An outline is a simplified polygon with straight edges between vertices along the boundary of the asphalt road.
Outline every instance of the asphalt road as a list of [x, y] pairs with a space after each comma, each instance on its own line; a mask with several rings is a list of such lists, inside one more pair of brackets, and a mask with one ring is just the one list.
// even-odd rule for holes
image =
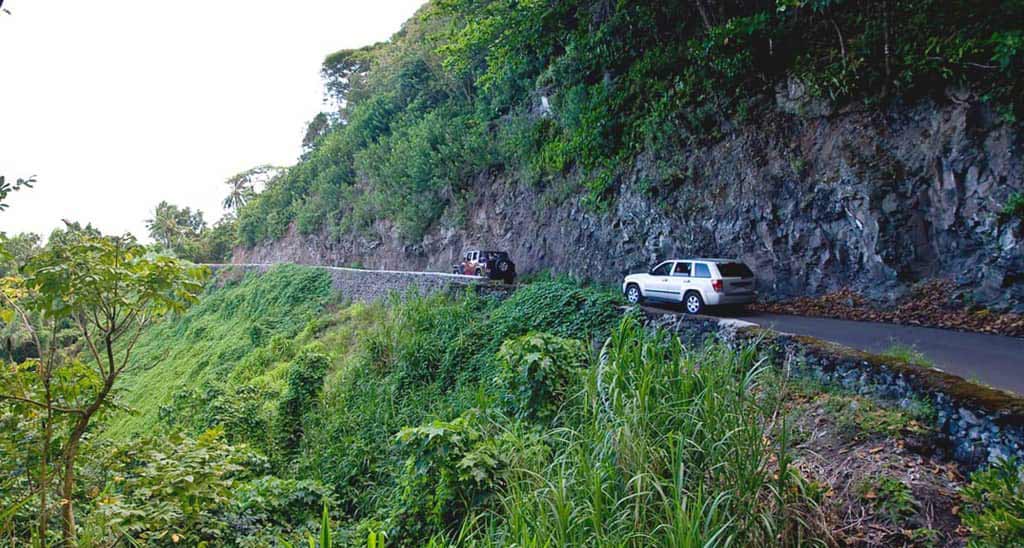
[[[710, 312], [713, 314], [748, 321], [777, 331], [814, 337], [871, 353], [881, 353], [896, 343], [912, 347], [925, 356], [938, 368], [949, 373], [994, 387], [1024, 395], [1024, 338], [882, 323], [760, 313], [746, 311], [735, 314]], [[665, 312], [664, 308], [658, 307], [651, 310]], [[682, 313], [677, 309], [666, 309], [670, 312]]]

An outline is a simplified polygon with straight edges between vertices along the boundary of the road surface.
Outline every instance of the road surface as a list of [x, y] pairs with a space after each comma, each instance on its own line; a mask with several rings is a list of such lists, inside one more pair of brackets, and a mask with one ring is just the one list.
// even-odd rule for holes
[[[735, 314], [722, 314], [722, 316], [743, 320], [782, 332], [810, 336], [871, 353], [881, 353], [895, 344], [899, 344], [912, 347], [929, 359], [937, 368], [963, 378], [1024, 395], [1024, 338], [882, 323], [772, 314], [746, 311]], [[677, 309], [667, 309], [659, 307], [650, 307], [652, 312], [682, 312]]]

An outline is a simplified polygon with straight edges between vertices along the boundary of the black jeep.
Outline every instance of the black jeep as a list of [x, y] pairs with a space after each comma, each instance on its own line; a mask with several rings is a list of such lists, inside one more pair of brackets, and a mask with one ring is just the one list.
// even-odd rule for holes
[[502, 280], [506, 283], [513, 283], [516, 275], [515, 266], [507, 252], [499, 251], [470, 250], [464, 254], [462, 262], [453, 266], [453, 273], [457, 274], [472, 275]]

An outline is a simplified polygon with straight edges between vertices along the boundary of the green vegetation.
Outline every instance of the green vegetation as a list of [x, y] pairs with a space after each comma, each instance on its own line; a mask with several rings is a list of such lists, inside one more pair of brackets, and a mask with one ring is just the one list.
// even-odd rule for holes
[[[686, 351], [673, 337], [645, 332], [631, 316], [620, 320], [617, 295], [560, 281], [535, 282], [502, 301], [473, 294], [415, 296], [369, 305], [336, 303], [325, 273], [309, 268], [284, 266], [232, 281], [227, 272], [191, 310], [151, 328], [137, 343], [138, 362], [155, 365], [136, 370], [126, 381], [120, 402], [135, 410], [109, 417], [99, 446], [118, 448], [97, 467], [120, 477], [94, 501], [87, 522], [89, 531], [127, 531], [137, 539], [173, 534], [181, 539], [241, 545], [277, 538], [295, 543], [318, 529], [316, 507], [327, 499], [334, 542], [363, 544], [371, 536], [392, 545], [463, 543], [467, 545], [549, 544], [568, 545], [704, 542], [799, 544], [817, 534], [802, 518], [818, 503], [805, 493], [805, 481], [788, 464], [789, 448], [764, 441], [780, 408], [774, 371], [759, 363], [754, 347], [734, 351], [720, 345]], [[164, 467], [139, 467], [123, 455], [139, 455], [139, 435], [169, 439]], [[146, 491], [154, 480], [192, 475], [190, 464], [216, 458], [222, 463], [193, 476], [204, 492], [193, 498], [190, 485], [166, 491]], [[145, 493], [167, 501], [148, 509], [138, 497]], [[589, 350], [592, 342], [607, 340], [598, 356]], [[220, 491], [227, 481], [239, 486], [233, 494]], [[307, 495], [288, 497], [288, 488]]]
[[205, 272], [166, 257], [150, 257], [132, 237], [104, 237], [77, 230], [55, 240], [21, 265], [21, 275], [0, 279], [0, 322], [21, 324], [31, 341], [32, 353], [24, 359], [0, 370], [0, 414], [7, 432], [2, 445], [3, 469], [9, 477], [0, 496], [16, 512], [31, 500], [36, 501], [35, 526], [22, 525], [40, 544], [50, 544], [51, 518], [59, 506], [62, 544], [77, 546], [76, 498], [77, 476], [82, 461], [80, 453], [92, 425], [109, 404], [123, 374], [137, 366], [130, 354], [144, 329], [165, 314], [182, 310], [197, 299]]
[[891, 524], [899, 525], [918, 511], [919, 504], [908, 486], [899, 479], [884, 475], [877, 478], [865, 480], [857, 486], [857, 491], [862, 501], [884, 516]]
[[788, 384], [789, 390], [794, 394], [813, 400], [831, 415], [839, 432], [850, 439], [864, 439], [875, 436], [898, 437], [907, 433], [924, 433], [935, 428], [938, 420], [934, 406], [930, 402], [917, 398], [907, 399], [902, 407], [884, 403], [835, 386], [827, 386], [811, 379], [792, 379]]
[[934, 368], [934, 363], [913, 346], [904, 345], [894, 342], [879, 355], [894, 358], [908, 364], [929, 368]]
[[[145, 366], [126, 378], [121, 403], [136, 411], [111, 424], [108, 434], [115, 439], [129, 439], [135, 434], [153, 432], [162, 424], [173, 424], [194, 433], [200, 433], [220, 422], [225, 422], [227, 439], [232, 440], [236, 432], [245, 437], [268, 436], [274, 409], [266, 409], [258, 404], [263, 394], [280, 395], [285, 390], [292, 360], [301, 349], [298, 339], [303, 330], [316, 330], [315, 321], [332, 301], [329, 274], [319, 270], [286, 265], [277, 267], [260, 276], [252, 276], [230, 281], [231, 275], [223, 273], [224, 287], [211, 287], [199, 302], [174, 320], [155, 325], [140, 338], [134, 351], [135, 361]], [[224, 390], [244, 381], [246, 386], [237, 390]], [[308, 342], [311, 337], [307, 331], [301, 341]]]
[[672, 161], [684, 147], [721, 138], [723, 130], [769, 109], [775, 87], [795, 78], [812, 94], [840, 106], [851, 102], [880, 103], [940, 96], [949, 85], [970, 90], [1012, 122], [1024, 114], [1024, 5], [1019, 0], [980, 3], [963, 0], [779, 0], [775, 2], [641, 2], [465, 0], [436, 0], [423, 7], [390, 42], [330, 54], [322, 65], [326, 89], [339, 110], [316, 118], [309, 129], [303, 160], [268, 183], [263, 193], [240, 202], [238, 237], [244, 245], [281, 237], [292, 222], [302, 234], [323, 230], [335, 236], [369, 229], [376, 220], [391, 220], [409, 241], [418, 241], [424, 231], [440, 222], [461, 224], [478, 174], [503, 170], [550, 193], [555, 204], [580, 193], [594, 210], [607, 207], [633, 158], [644, 150], [662, 159], [657, 171], [678, 174], [687, 168]]
[[1024, 221], [1024, 193], [1018, 192], [1013, 192], [1010, 196], [1001, 213], [1004, 220], [1017, 219]]
[[[824, 487], [804, 478], [795, 466], [784, 398], [790, 389], [819, 398], [857, 434], [897, 435], [934, 420], [925, 405], [898, 412], [861, 398], [782, 379], [756, 345], [733, 348], [714, 342], [688, 349], [673, 335], [645, 330], [633, 315], [620, 316], [617, 294], [558, 280], [536, 281], [503, 300], [474, 294], [401, 295], [375, 304], [344, 303], [332, 293], [328, 273], [308, 267], [280, 266], [261, 274], [223, 271], [193, 307], [146, 329], [134, 346], [131, 368], [118, 380], [117, 400], [83, 440], [74, 495], [79, 543], [106, 544], [119, 537], [148, 545], [305, 546], [310, 536], [323, 545], [449, 545], [803, 545], [827, 542]], [[966, 522], [983, 535], [1004, 535], [991, 522], [1016, 511], [1009, 472], [976, 474]], [[15, 473], [0, 478], [0, 535], [30, 541], [39, 505], [30, 494], [33, 476]], [[907, 486], [889, 477], [858, 486], [858, 497], [899, 526], [916, 505]], [[39, 464], [20, 450], [30, 445], [29, 425], [0, 402], [0, 468], [11, 471]]]
[[963, 515], [963, 522], [971, 531], [971, 545], [981, 547], [1024, 546], [1024, 474], [1024, 468], [1016, 461], [1002, 461], [990, 467], [974, 473], [971, 477], [971, 483], [963, 489], [962, 496], [967, 505]]
[[163, 200], [156, 206], [152, 218], [145, 220], [150, 237], [156, 242], [156, 248], [161, 252], [172, 254], [177, 257], [201, 263], [218, 263], [226, 261], [230, 256], [235, 240], [236, 223], [234, 217], [229, 214], [212, 226], [208, 226], [200, 210], [192, 211], [189, 207], [180, 208]]
[[897, 436], [905, 430], [923, 431], [925, 428], [909, 413], [896, 409], [881, 406], [868, 398], [856, 396], [831, 394], [826, 396], [825, 407], [835, 418], [840, 431], [851, 437], [876, 436]]

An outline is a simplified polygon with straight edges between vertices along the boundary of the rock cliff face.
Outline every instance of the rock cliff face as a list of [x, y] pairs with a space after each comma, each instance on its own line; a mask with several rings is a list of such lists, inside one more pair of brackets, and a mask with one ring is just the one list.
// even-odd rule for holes
[[624, 273], [641, 270], [666, 257], [733, 256], [743, 259], [757, 272], [762, 293], [773, 298], [820, 293], [847, 286], [880, 300], [896, 298], [923, 278], [950, 278], [962, 288], [964, 298], [997, 309], [1024, 311], [1024, 228], [1021, 221], [999, 216], [1010, 194], [1024, 190], [1021, 130], [998, 123], [989, 110], [967, 96], [880, 109], [834, 111], [829, 105], [800, 103], [792, 87], [780, 90], [775, 108], [751, 123], [722, 129], [725, 136], [709, 145], [641, 155], [622, 172], [618, 193], [607, 212], [593, 212], [576, 194], [561, 200], [551, 198], [558, 192], [521, 183], [507, 171], [481, 174], [475, 182], [476, 197], [468, 207], [463, 227], [437, 226], [415, 245], [404, 244], [387, 222], [379, 222], [373, 234], [338, 238], [290, 233], [281, 240], [235, 251], [235, 262], [289, 262], [448, 271], [462, 249], [475, 246], [509, 250], [521, 274], [546, 269], [604, 281], [617, 281]]

